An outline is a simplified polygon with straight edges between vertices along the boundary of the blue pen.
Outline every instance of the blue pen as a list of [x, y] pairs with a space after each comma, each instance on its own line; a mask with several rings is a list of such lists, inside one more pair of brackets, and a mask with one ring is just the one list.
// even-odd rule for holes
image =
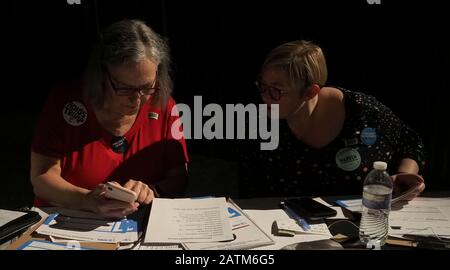
[[292, 218], [301, 226], [304, 231], [308, 231], [310, 229], [310, 225], [302, 218], [297, 214], [288, 206], [286, 204], [282, 203], [282, 205], [286, 213]]

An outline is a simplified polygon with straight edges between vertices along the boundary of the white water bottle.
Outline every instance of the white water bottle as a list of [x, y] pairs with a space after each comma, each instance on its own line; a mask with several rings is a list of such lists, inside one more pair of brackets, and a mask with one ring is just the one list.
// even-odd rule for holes
[[386, 171], [387, 167], [387, 163], [378, 161], [373, 164], [374, 169], [366, 176], [363, 187], [362, 212], [362, 216], [360, 226], [359, 235], [361, 242], [365, 244], [368, 248], [379, 247], [385, 244], [385, 241], [388, 235], [389, 227], [388, 220], [391, 204], [393, 185], [392, 179]]

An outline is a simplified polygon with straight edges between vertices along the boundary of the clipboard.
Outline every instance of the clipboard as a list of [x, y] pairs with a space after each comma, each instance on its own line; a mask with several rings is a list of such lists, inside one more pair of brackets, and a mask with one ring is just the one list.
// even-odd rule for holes
[[0, 243], [6, 242], [14, 238], [34, 224], [35, 224], [41, 220], [41, 216], [37, 212], [33, 211], [23, 211], [11, 210], [1, 209], [2, 210], [16, 213], [18, 214], [23, 213], [22, 215], [6, 223], [0, 227]]

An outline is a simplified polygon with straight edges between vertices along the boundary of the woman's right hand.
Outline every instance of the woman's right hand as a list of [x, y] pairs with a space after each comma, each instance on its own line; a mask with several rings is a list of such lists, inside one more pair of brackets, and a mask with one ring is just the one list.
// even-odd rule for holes
[[411, 173], [400, 173], [391, 175], [394, 185], [393, 190], [393, 196], [397, 197], [400, 196], [406, 192], [411, 192], [406, 196], [402, 200], [408, 201], [412, 200], [418, 196], [424, 191], [425, 187], [424, 179], [419, 175]]
[[86, 194], [83, 202], [84, 204], [84, 209], [91, 211], [100, 215], [104, 217], [113, 218], [122, 218], [134, 212], [138, 209], [139, 203], [129, 203], [107, 198], [105, 196], [106, 191], [104, 186], [106, 185], [100, 184], [93, 190]]

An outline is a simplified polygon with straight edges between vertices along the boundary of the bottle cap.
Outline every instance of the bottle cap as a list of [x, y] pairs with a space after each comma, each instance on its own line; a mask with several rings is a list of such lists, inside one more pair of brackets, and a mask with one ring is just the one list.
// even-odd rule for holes
[[381, 170], [385, 171], [387, 168], [387, 163], [382, 161], [376, 161], [375, 163], [374, 161], [373, 168], [377, 170]]

